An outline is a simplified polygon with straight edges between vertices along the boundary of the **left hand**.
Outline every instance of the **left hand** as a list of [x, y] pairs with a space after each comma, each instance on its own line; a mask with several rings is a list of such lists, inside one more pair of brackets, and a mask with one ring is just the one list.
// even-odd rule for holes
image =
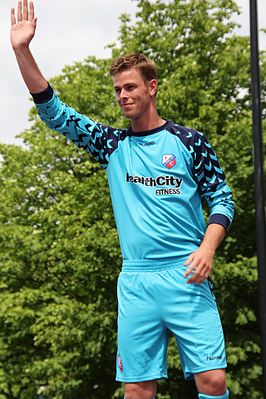
[[189, 266], [184, 276], [186, 278], [192, 274], [192, 276], [188, 279], [187, 283], [192, 284], [194, 283], [199, 284], [203, 282], [203, 281], [207, 279], [212, 269], [213, 262], [215, 251], [204, 246], [200, 246], [199, 249], [192, 253], [188, 258], [184, 264], [185, 266]]

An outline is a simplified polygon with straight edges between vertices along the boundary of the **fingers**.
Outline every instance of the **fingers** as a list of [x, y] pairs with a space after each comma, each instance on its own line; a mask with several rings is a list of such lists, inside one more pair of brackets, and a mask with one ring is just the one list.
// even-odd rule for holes
[[193, 254], [191, 254], [187, 259], [185, 263], [184, 262], [184, 266], [186, 266], [190, 264], [192, 262], [193, 258]]
[[188, 277], [189, 273], [190, 275], [191, 273], [195, 267], [194, 262], [195, 264], [194, 259], [194, 254], [192, 253], [188, 258], [184, 264], [184, 266], [186, 266], [190, 265], [187, 269], [184, 275], [185, 278]]
[[184, 264], [184, 266], [188, 266], [184, 274], [184, 278], [188, 278], [187, 283], [191, 284], [194, 283], [202, 283], [209, 275], [211, 271], [214, 257], [214, 251], [209, 250], [204, 247], [200, 247], [200, 248], [191, 254], [190, 255]]
[[194, 279], [196, 278], [192, 279], [194, 278], [192, 278], [187, 281], [187, 284], [199, 284], [203, 283], [206, 279], [205, 276], [203, 279], [203, 277], [201, 278]]
[[11, 24], [12, 26], [16, 24], [15, 10], [13, 7], [11, 10]]
[[23, 4], [21, 0], [18, 1], [17, 10], [17, 20], [16, 20], [14, 7], [11, 10], [11, 21], [12, 25], [16, 24], [16, 22], [20, 22], [23, 20], [29, 21], [33, 21], [34, 19], [34, 5], [33, 1], [30, 1], [28, 6], [28, 0], [23, 0]]
[[24, 20], [28, 20], [28, 4], [27, 0], [23, 0], [23, 18]]
[[194, 283], [199, 284], [206, 280], [209, 274], [209, 269], [205, 266], [197, 266], [199, 267], [195, 267], [192, 272], [192, 275], [187, 281], [188, 284], [192, 284]]
[[22, 1], [20, 1], [18, 2], [17, 11], [17, 22], [21, 22], [22, 20]]
[[184, 276], [186, 279], [193, 271], [195, 269], [194, 264], [191, 264], [189, 268], [188, 267], [185, 273]]
[[30, 5], [29, 20], [32, 21], [34, 20], [34, 4], [31, 0], [30, 2], [30, 3], [29, 7]]
[[185, 278], [189, 278], [187, 281], [188, 284], [198, 283], [202, 283], [208, 276], [211, 270], [211, 265], [207, 263], [203, 260], [201, 259], [197, 259], [197, 257], [192, 254], [191, 254], [187, 260], [184, 265], [189, 265], [184, 275]]

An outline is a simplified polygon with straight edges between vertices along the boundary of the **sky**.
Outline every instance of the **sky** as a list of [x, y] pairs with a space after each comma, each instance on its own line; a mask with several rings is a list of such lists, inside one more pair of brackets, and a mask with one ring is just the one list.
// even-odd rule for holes
[[[128, 13], [134, 17], [137, 8], [135, 0], [78, 0], [66, 2], [66, 0], [35, 0], [36, 14], [38, 18], [36, 35], [31, 45], [31, 49], [43, 74], [48, 79], [59, 74], [63, 67], [77, 61], [81, 61], [89, 55], [94, 55], [98, 57], [110, 57], [110, 50], [105, 46], [117, 40], [119, 27], [119, 16], [123, 13]], [[0, 143], [22, 144], [20, 140], [15, 136], [30, 126], [28, 119], [28, 112], [32, 105], [29, 99], [29, 94], [21, 78], [9, 40], [10, 30], [10, 7], [16, 7], [16, 0], [0, 0], [0, 53], [1, 61], [0, 66], [1, 70], [0, 77], [0, 104], [1, 116]], [[241, 24], [240, 34], [249, 35], [249, 0], [236, 0], [242, 11], [241, 16], [235, 19]], [[257, 0], [258, 6], [258, 16], [259, 28], [266, 28], [266, 0]], [[259, 44], [261, 49], [266, 50], [266, 34], [261, 34]]]

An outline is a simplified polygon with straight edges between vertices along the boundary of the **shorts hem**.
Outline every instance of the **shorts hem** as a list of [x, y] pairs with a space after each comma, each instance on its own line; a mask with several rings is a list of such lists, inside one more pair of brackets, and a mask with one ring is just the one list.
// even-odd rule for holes
[[227, 367], [227, 363], [223, 363], [225, 364], [214, 365], [210, 365], [205, 367], [200, 367], [196, 369], [190, 371], [184, 372], [184, 376], [186, 380], [189, 380], [194, 379], [195, 374], [207, 371], [215, 370], [220, 369], [226, 369]]
[[135, 383], [147, 381], [163, 379], [167, 379], [169, 375], [165, 374], [155, 374], [153, 375], [144, 376], [134, 377], [116, 377], [116, 381], [121, 382], [135, 382]]

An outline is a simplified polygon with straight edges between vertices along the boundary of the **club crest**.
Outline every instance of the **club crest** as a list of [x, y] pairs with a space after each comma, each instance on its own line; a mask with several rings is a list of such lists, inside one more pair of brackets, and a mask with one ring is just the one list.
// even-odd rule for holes
[[118, 355], [117, 358], [118, 366], [121, 372], [123, 371], [123, 367], [122, 360], [120, 355]]
[[170, 169], [174, 166], [176, 165], [176, 156], [172, 154], [167, 154], [163, 155], [162, 159], [162, 163], [166, 168]]

